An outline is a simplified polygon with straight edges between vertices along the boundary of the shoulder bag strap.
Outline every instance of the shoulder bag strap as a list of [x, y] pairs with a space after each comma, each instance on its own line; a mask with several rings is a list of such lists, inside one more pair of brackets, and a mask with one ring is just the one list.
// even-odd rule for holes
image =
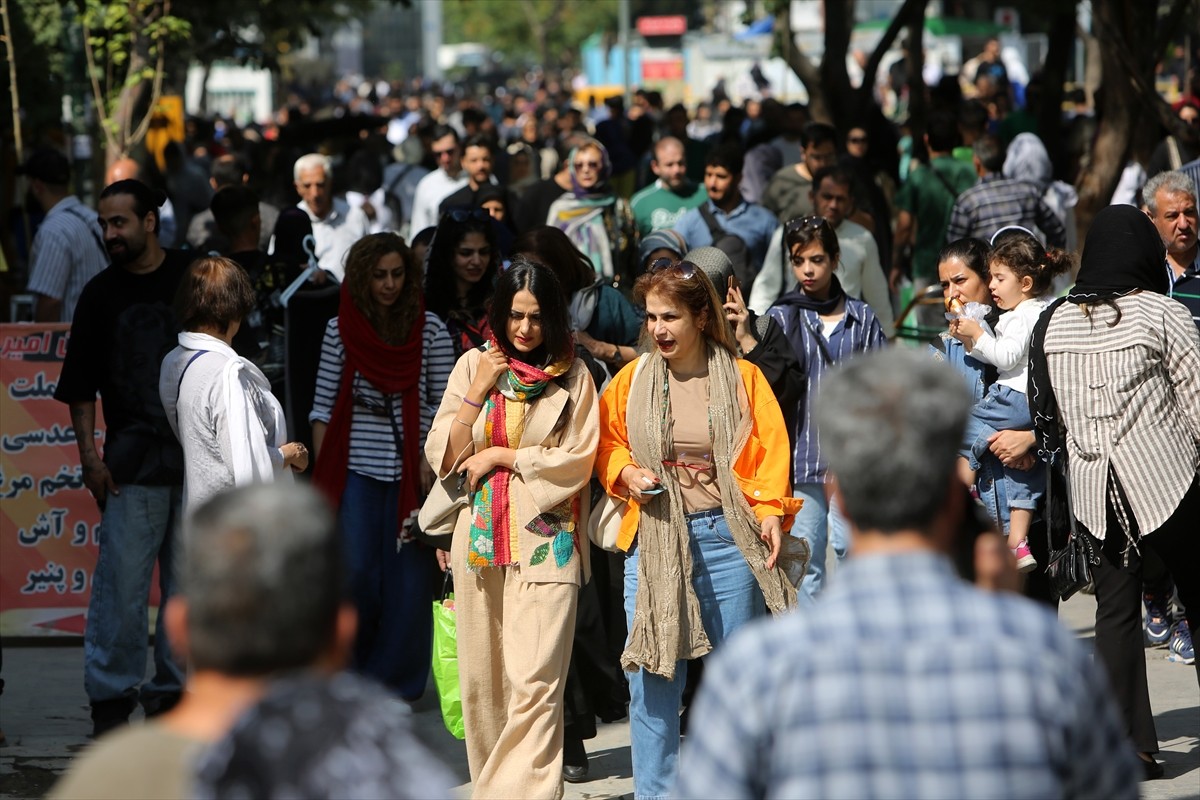
[[701, 215], [704, 220], [715, 243], [718, 237], [727, 233], [720, 225], [711, 211], [708, 207], [708, 200], [697, 207]]

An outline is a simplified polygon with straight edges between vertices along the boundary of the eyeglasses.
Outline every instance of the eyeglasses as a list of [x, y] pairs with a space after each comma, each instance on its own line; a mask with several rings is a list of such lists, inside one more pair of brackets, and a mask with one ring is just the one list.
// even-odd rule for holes
[[712, 470], [711, 455], [707, 454], [699, 457], [703, 460], [699, 463], [682, 461], [689, 455], [685, 452], [679, 453], [679, 460], [662, 460], [661, 465], [668, 467], [675, 467], [693, 471], [698, 473]]
[[685, 260], [676, 262], [669, 258], [663, 257], [657, 259], [649, 265], [648, 273], [654, 273], [673, 268], [678, 268], [682, 279], [686, 280], [692, 278], [695, 274], [698, 267], [694, 263]]
[[454, 222], [462, 223], [472, 219], [482, 221], [490, 220], [490, 216], [486, 210], [480, 208], [470, 209], [459, 208], [447, 211], [445, 216], [449, 216]]
[[595, 161], [583, 161], [579, 162], [574, 162], [573, 166], [577, 171], [585, 169], [592, 170], [599, 170], [602, 166], [601, 162]]

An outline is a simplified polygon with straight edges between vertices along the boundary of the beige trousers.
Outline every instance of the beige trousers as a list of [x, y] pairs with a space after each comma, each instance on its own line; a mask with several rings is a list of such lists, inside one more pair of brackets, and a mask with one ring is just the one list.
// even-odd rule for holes
[[553, 800], [562, 797], [563, 699], [573, 639], [579, 587], [566, 583], [528, 583], [519, 579], [520, 566], [485, 568], [478, 573], [455, 573], [455, 593], [459, 668], [466, 743], [473, 798], [523, 798]]

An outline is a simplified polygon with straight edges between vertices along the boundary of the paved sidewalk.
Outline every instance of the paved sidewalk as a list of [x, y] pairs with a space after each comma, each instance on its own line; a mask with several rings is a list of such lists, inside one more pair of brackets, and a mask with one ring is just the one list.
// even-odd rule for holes
[[[3, 676], [7, 684], [0, 702], [0, 724], [9, 742], [0, 748], [0, 798], [39, 798], [66, 768], [71, 758], [88, 744], [89, 722], [86, 698], [82, 688], [82, 650], [81, 646], [5, 647]], [[1164, 648], [1146, 650], [1152, 703], [1167, 779], [1141, 784], [1143, 800], [1181, 800], [1200, 797], [1200, 698], [1194, 668], [1166, 661]], [[591, 757], [590, 782], [566, 787], [565, 797], [574, 800], [633, 796], [627, 721], [599, 726], [599, 737], [586, 743]], [[464, 745], [449, 735], [442, 725], [433, 690], [414, 707], [416, 728], [459, 777], [465, 797], [468, 778]], [[1063, 606], [1062, 619], [1084, 639], [1091, 639], [1095, 600], [1081, 594]]]

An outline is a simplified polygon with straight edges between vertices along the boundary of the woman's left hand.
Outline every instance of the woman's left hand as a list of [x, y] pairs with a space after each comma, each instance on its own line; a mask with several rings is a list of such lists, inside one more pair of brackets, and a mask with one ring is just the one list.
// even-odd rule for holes
[[485, 476], [497, 467], [513, 468], [515, 453], [512, 449], [503, 447], [490, 447], [473, 455], [462, 462], [458, 471], [466, 473], [467, 481], [470, 491], [474, 492], [478, 484]]
[[750, 326], [750, 314], [739, 286], [727, 290], [726, 301], [723, 306], [728, 321], [734, 328], [734, 333], [744, 353], [750, 352], [757, 343]]
[[766, 569], [774, 569], [782, 546], [782, 533], [781, 517], [772, 516], [762, 520], [760, 537], [764, 543], [768, 544], [770, 548], [770, 553], [766, 561]]

